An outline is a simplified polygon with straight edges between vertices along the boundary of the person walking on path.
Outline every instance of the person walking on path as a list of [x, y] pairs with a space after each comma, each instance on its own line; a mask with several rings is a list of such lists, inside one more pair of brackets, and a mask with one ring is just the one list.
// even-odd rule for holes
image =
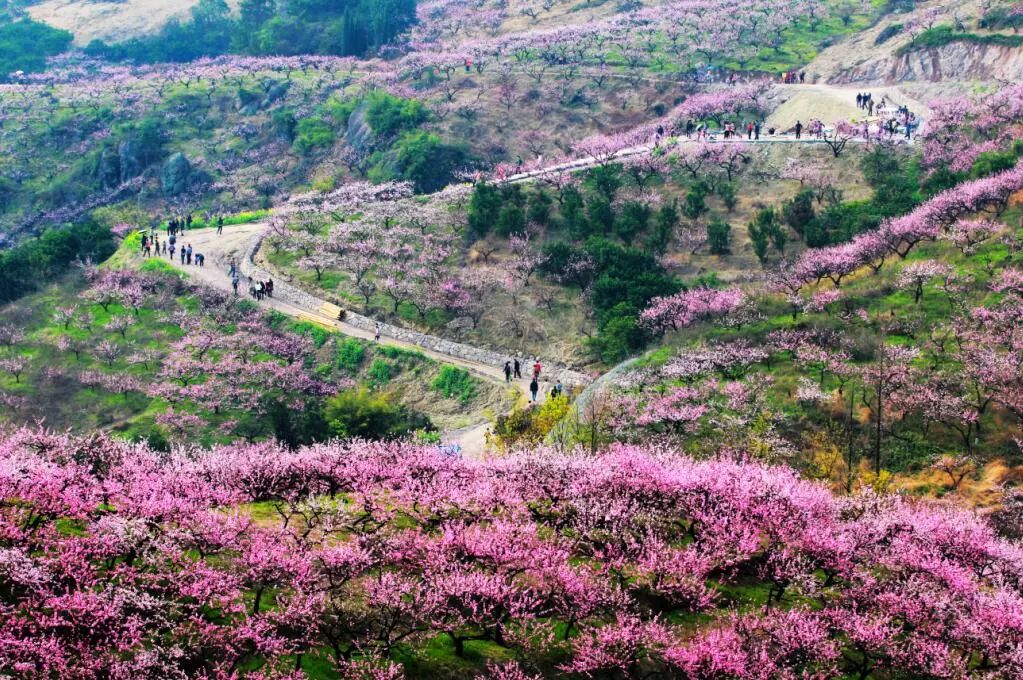
[[795, 128], [795, 137], [797, 140], [801, 139], [801, 135], [803, 128], [801, 121], [797, 121]]
[[180, 253], [180, 259], [181, 265], [185, 265], [186, 253], [186, 249], [182, 246]]
[[239, 278], [236, 272], [231, 276], [231, 283], [234, 294], [236, 298], [238, 296], [238, 292]]
[[747, 134], [748, 140], [752, 140], [755, 126], [753, 122], [748, 122], [746, 127], [747, 129]]
[[513, 365], [514, 379], [520, 379], [522, 378], [520, 361], [516, 358]]
[[535, 376], [530, 383], [529, 388], [531, 395], [531, 400], [534, 404], [537, 400], [537, 394], [539, 390], [538, 380]]
[[193, 250], [191, 245], [189, 242], [186, 249], [186, 260], [188, 265], [192, 265], [192, 260]]
[[376, 322], [375, 327], [374, 342], [379, 343], [381, 335], [381, 326], [380, 322]]
[[510, 361], [506, 361], [504, 365], [504, 373], [506, 382], [511, 382], [512, 378], [512, 366]]
[[224, 219], [222, 215], [217, 218], [217, 228], [216, 232], [217, 236], [222, 235], [223, 231], [224, 223]]
[[539, 379], [541, 372], [542, 368], [541, 363], [538, 357], [536, 357], [535, 362], [533, 368], [533, 376], [534, 380]]
[[274, 285], [272, 279], [268, 278], [265, 288], [266, 288], [266, 294], [268, 298], [272, 298], [273, 296]]
[[759, 141], [760, 137], [761, 127], [761, 123], [759, 120], [754, 123], [754, 139]]

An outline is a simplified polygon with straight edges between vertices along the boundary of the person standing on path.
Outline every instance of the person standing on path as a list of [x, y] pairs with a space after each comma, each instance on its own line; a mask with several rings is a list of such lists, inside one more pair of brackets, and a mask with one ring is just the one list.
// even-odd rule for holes
[[797, 120], [795, 127], [795, 137], [797, 140], [801, 139], [801, 135], [803, 128], [802, 122]]
[[754, 139], [759, 141], [760, 137], [761, 127], [761, 123], [759, 120], [754, 123]]
[[540, 376], [542, 368], [541, 363], [538, 356], [535, 361], [533, 368], [533, 376], [534, 380], [538, 380]]
[[512, 366], [510, 361], [506, 361], [504, 365], [504, 373], [506, 382], [511, 382], [512, 378]]
[[224, 220], [222, 215], [217, 218], [217, 228], [216, 232], [218, 236], [223, 234]]
[[188, 265], [192, 265], [192, 260], [193, 250], [191, 245], [189, 242], [186, 249], [186, 260]]
[[231, 276], [231, 283], [232, 287], [235, 297], [239, 296], [238, 295], [239, 276], [236, 272]]
[[513, 365], [514, 377], [516, 379], [520, 379], [522, 378], [520, 361], [516, 358]]
[[185, 265], [186, 253], [186, 249], [182, 246], [180, 253], [180, 259], [181, 265]]
[[381, 334], [381, 326], [380, 322], [376, 322], [375, 329], [374, 342], [379, 343]]
[[539, 388], [537, 378], [534, 377], [530, 383], [529, 388], [531, 395], [531, 402], [535, 403], [537, 400], [537, 395]]

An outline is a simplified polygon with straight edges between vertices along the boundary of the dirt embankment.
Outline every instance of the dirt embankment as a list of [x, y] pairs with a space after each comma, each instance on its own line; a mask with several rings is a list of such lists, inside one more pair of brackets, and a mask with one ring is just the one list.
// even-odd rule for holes
[[[938, 0], [931, 2], [920, 2], [914, 12], [889, 14], [874, 26], [823, 50], [807, 68], [808, 77], [815, 82], [853, 86], [902, 84], [925, 98], [940, 96], [970, 88], [973, 83], [1011, 82], [1023, 79], [1023, 49], [996, 45], [959, 42], [933, 48], [911, 50], [912, 36], [903, 29], [916, 19], [936, 25], [950, 24], [957, 21], [969, 31], [976, 31], [977, 19], [983, 12], [973, 0]], [[939, 10], [937, 18], [928, 18], [927, 12]]]

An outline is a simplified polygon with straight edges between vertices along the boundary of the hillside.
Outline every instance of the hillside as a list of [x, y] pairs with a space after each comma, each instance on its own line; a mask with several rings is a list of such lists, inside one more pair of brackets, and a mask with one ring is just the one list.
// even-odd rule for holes
[[191, 9], [199, 0], [128, 0], [104, 2], [92, 2], [81, 0], [47, 0], [30, 6], [28, 12], [34, 19], [71, 32], [74, 37], [74, 44], [83, 48], [94, 40], [117, 42], [158, 33], [170, 19], [187, 19]]
[[16, 680], [797, 680], [1017, 680], [1023, 673], [1023, 8], [1012, 2], [769, 0], [251, 0], [228, 3], [62, 2], [10, 2], [0, 14], [0, 678]]

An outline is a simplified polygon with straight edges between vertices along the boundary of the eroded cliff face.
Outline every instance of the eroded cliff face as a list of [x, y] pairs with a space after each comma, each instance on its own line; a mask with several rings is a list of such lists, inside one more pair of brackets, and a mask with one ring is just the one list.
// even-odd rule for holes
[[860, 61], [838, 69], [828, 77], [828, 81], [835, 84], [929, 82], [960, 81], [1023, 81], [1023, 48], [963, 43], [954, 43], [940, 47], [916, 50], [900, 55], [889, 54], [867, 55]]

